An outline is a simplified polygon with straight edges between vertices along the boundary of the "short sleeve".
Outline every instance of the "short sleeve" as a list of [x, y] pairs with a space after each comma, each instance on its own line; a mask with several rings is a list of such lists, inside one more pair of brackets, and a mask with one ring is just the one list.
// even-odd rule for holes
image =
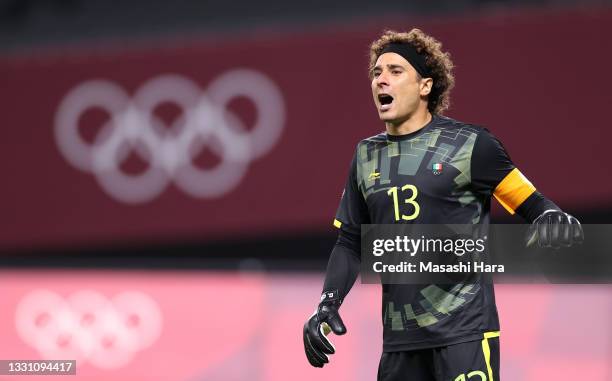
[[359, 189], [357, 179], [357, 161], [355, 153], [352, 160], [348, 177], [334, 221], [334, 226], [347, 232], [353, 234], [360, 234], [361, 230], [361, 224], [366, 224], [370, 223], [367, 205], [362, 194]]
[[516, 168], [505, 149], [500, 141], [487, 130], [483, 129], [478, 136], [472, 154], [471, 166], [472, 184], [473, 190], [478, 194], [489, 197], [493, 195], [509, 213], [514, 214], [516, 209], [535, 191], [535, 188], [529, 180]]

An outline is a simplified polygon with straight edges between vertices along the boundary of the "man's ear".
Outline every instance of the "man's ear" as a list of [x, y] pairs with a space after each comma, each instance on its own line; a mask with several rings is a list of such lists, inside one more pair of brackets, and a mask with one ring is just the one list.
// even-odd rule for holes
[[432, 89], [433, 83], [433, 79], [431, 78], [423, 78], [422, 80], [421, 78], [420, 89], [420, 95], [424, 96], [429, 95]]

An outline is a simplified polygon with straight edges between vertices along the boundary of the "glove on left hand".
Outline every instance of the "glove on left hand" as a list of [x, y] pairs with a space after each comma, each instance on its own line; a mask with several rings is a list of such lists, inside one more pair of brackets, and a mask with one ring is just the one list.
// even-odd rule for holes
[[529, 247], [536, 244], [540, 247], [547, 247], [558, 248], [563, 246], [568, 247], [573, 245], [582, 243], [584, 239], [584, 233], [580, 222], [574, 217], [559, 210], [548, 210], [537, 217], [529, 228], [526, 235], [526, 246]]

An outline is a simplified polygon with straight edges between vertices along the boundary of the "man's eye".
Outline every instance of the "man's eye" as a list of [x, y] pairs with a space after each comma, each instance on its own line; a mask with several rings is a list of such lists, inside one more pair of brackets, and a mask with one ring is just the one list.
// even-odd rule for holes
[[377, 78], [380, 74], [380, 72], [374, 72], [373, 75], [374, 78]]
[[401, 72], [400, 70], [393, 70], [392, 73], [393, 74], [397, 75], [402, 73]]

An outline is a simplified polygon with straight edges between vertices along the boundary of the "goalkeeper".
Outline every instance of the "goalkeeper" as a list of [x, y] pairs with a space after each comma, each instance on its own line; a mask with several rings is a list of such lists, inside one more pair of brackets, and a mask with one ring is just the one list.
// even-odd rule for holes
[[[583, 234], [579, 222], [541, 194], [514, 165], [503, 146], [487, 129], [442, 116], [449, 104], [449, 95], [454, 83], [450, 55], [442, 51], [440, 42], [416, 28], [406, 33], [386, 32], [371, 45], [369, 70], [373, 100], [380, 119], [385, 125], [385, 132], [362, 140], [355, 149], [346, 184], [334, 222], [339, 231], [338, 239], [330, 255], [320, 304], [302, 328], [306, 358], [314, 367], [323, 367], [336, 350], [326, 336], [329, 330], [339, 335], [347, 333], [338, 309], [355, 281], [360, 268], [360, 224], [489, 224], [491, 196], [495, 197], [510, 214], [517, 214], [532, 224], [527, 237], [528, 243], [549, 247], [568, 246], [581, 241]], [[480, 282], [475, 284], [458, 284], [451, 287], [383, 284], [383, 350], [378, 371], [378, 381], [403, 380], [499, 380], [500, 330], [493, 285]], [[434, 307], [443, 303], [458, 307], [451, 310], [439, 311]]]

